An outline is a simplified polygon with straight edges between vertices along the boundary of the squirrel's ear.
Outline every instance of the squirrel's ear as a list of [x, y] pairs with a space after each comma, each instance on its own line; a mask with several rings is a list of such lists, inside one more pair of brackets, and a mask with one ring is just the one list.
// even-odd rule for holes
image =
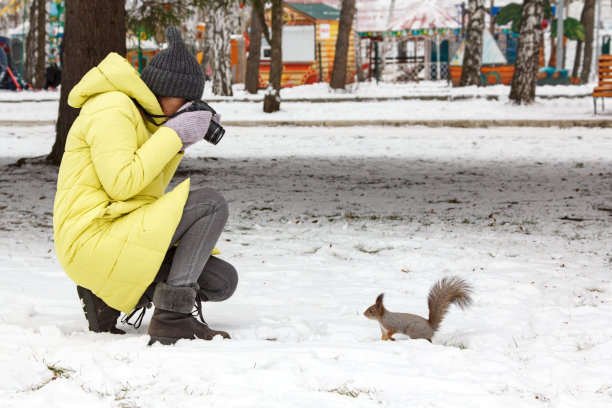
[[376, 304], [377, 309], [379, 309], [383, 307], [383, 303], [384, 293], [381, 293], [376, 299], [375, 306]]

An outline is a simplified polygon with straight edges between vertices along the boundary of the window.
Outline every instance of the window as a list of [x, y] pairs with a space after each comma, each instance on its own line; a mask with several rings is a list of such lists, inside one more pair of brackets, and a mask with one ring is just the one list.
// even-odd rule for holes
[[[282, 37], [282, 56], [283, 62], [310, 62], [315, 60], [315, 25], [302, 25], [300, 26], [284, 26]], [[265, 39], [266, 38], [262, 38], [261, 55], [261, 59], [270, 59], [271, 48]]]

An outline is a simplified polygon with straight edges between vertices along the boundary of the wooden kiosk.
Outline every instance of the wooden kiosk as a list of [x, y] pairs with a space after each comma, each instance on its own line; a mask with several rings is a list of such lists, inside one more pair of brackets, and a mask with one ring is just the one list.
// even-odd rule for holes
[[[339, 24], [340, 10], [321, 3], [312, 4], [284, 3], [283, 10], [283, 34], [282, 38], [283, 70], [281, 81], [281, 87], [289, 87], [320, 82], [329, 82], [331, 75], [335, 53], [335, 47]], [[261, 57], [259, 75], [259, 88], [267, 88], [270, 66], [270, 47], [262, 37]], [[347, 66], [347, 83], [352, 83], [356, 74], [353, 30], [351, 30]], [[270, 13], [268, 12], [265, 16], [269, 26]]]

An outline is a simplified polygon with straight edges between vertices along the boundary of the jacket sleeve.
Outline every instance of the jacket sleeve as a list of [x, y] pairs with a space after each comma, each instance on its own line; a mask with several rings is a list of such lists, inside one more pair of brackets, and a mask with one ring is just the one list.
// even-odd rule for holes
[[90, 116], [90, 125], [87, 130], [85, 137], [91, 151], [91, 157], [98, 177], [104, 189], [111, 199], [121, 201], [128, 199], [138, 193], [152, 181], [177, 154], [183, 145], [175, 131], [166, 127], [161, 127], [147, 140], [138, 148], [137, 143], [137, 135], [135, 125], [130, 116], [130, 107], [115, 106], [95, 113]]
[[163, 169], [164, 173], [164, 188], [168, 188], [167, 187], [174, 175], [185, 153], [179, 153], [171, 159]]

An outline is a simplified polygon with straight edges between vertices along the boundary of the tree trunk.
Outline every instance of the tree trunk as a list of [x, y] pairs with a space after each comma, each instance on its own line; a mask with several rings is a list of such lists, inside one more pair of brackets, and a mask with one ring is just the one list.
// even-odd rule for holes
[[280, 104], [281, 100], [280, 95], [282, 71], [283, 71], [282, 54], [282, 30], [283, 0], [272, 0], [271, 15], [271, 56], [269, 80], [268, 88], [265, 95], [263, 108], [264, 112], [269, 113], [275, 112], [280, 110]]
[[29, 12], [30, 12], [29, 19], [30, 26], [26, 40], [26, 50], [25, 77], [35, 88], [42, 88], [45, 84], [46, 50], [47, 33], [46, 30], [46, 1], [42, 0], [34, 0], [31, 4]]
[[[556, 69], [557, 48], [557, 44], [556, 37], [555, 38], [551, 38], [551, 54], [549, 59], [548, 66]], [[562, 46], [563, 50], [563, 55], [565, 58], [566, 54], [565, 51], [567, 39], [568, 38], [564, 36], [563, 38], [563, 42]]]
[[342, 3], [337, 37], [334, 60], [330, 84], [331, 88], [336, 89], [344, 89], [346, 81], [348, 53], [350, 37], [355, 9], [355, 4], [356, 0], [342, 0]]
[[515, 70], [511, 85], [510, 100], [517, 104], [532, 104], [535, 100], [535, 92], [537, 79], [539, 46], [541, 24], [544, 7], [544, 0], [525, 0], [523, 6], [517, 50], [517, 58], [515, 64]]
[[362, 58], [361, 41], [359, 36], [357, 32], [354, 27], [354, 39], [355, 61], [358, 82], [364, 82], [366, 79], [362, 66]]
[[491, 17], [490, 20], [490, 25], [489, 30], [492, 35], [494, 35], [495, 31], [495, 20], [493, 16], [493, 10], [495, 6], [495, 2], [494, 0], [490, 0], [490, 6], [489, 13]]
[[261, 43], [262, 33], [260, 19], [258, 18], [256, 9], [253, 6], [251, 16], [251, 28], [250, 37], [249, 54], [247, 60], [247, 66], [245, 82], [245, 89], [252, 94], [256, 94], [258, 89], [259, 81], [259, 72], [261, 48]]
[[29, 27], [27, 35], [25, 39], [25, 53], [26, 51], [24, 66], [24, 78], [27, 82], [34, 83], [36, 82], [37, 52], [38, 48], [37, 43], [38, 32], [37, 28], [38, 22], [37, 16], [38, 8], [38, 2], [35, 0], [31, 4], [29, 10]]
[[485, 18], [486, 12], [484, 8], [484, 0], [469, 0], [468, 7], [469, 17], [465, 42], [465, 48], [462, 68], [462, 72], [459, 86], [481, 85], [481, 72], [483, 40], [483, 32], [485, 25]]
[[545, 44], [544, 34], [542, 30], [540, 32], [539, 50], [538, 65], [538, 69], [546, 66], [545, 56], [545, 52], [544, 48]]
[[122, 56], [126, 56], [125, 5], [125, 0], [90, 1], [84, 0], [66, 0], [66, 9], [63, 43], [63, 70], [58, 119], [56, 125], [56, 141], [47, 159], [52, 163], [58, 165], [61, 161], [68, 132], [78, 114], [78, 110], [67, 106], [68, 94], [80, 80], [86, 72], [95, 66], [111, 52], [116, 52]]
[[[389, 52], [390, 44], [389, 46], [390, 39], [388, 36], [384, 36], [382, 43], [382, 47], [381, 52], [379, 58], [380, 59], [379, 68], [380, 73], [378, 74], [380, 79], [382, 79], [386, 64], [386, 57], [388, 50]], [[391, 0], [388, 13], [387, 18], [386, 30], [391, 30], [391, 25], [392, 25], [395, 6], [396, 0]]]
[[581, 22], [584, 27], [585, 31], [584, 58], [582, 66], [582, 72], [580, 76], [581, 83], [588, 83], [590, 75], [593, 56], [593, 46], [595, 22], [595, 0], [586, 0], [581, 15]]
[[34, 78], [34, 87], [39, 88], [43, 88], [45, 84], [46, 53], [47, 34], [46, 27], [46, 1], [42, 0], [37, 0], [36, 3], [37, 10], [36, 17], [37, 22], [36, 27], [36, 66]]
[[551, 35], [550, 40], [551, 51], [547, 66], [555, 68], [556, 66], [556, 46], [555, 39]]
[[582, 50], [583, 42], [581, 41], [577, 41], [576, 47], [575, 58], [572, 72], [571, 77], [573, 78], [577, 78], [578, 76], [578, 72], [580, 68], [582, 54]]
[[212, 90], [215, 95], [228, 96], [233, 96], [232, 86], [231, 55], [231, 34], [238, 24], [238, 5], [235, 3], [227, 7], [218, 7], [212, 10], [211, 14], [212, 20], [214, 57], [212, 61], [213, 62], [212, 75], [213, 88]]
[[212, 76], [212, 61], [214, 60], [213, 33], [213, 23], [212, 12], [210, 7], [204, 7], [203, 10], [206, 29], [204, 33], [204, 53], [201, 65], [206, 76], [210, 80], [208, 76], [209, 72], [210, 72]]

